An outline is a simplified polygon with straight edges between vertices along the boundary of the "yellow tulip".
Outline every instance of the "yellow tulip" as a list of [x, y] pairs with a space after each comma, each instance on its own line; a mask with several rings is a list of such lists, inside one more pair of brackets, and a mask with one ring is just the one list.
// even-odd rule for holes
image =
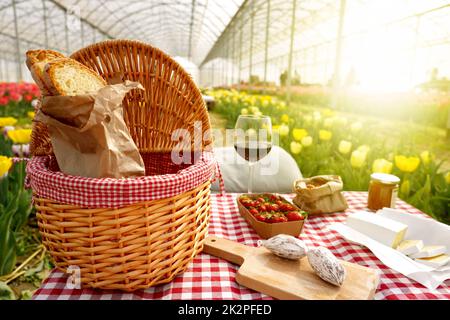
[[362, 145], [358, 147], [357, 150], [363, 152], [367, 154], [370, 150], [370, 147], [366, 145]]
[[251, 112], [251, 113], [256, 114], [254, 113], [260, 112], [259, 108], [257, 107], [251, 107], [249, 108]]
[[356, 150], [354, 150], [351, 155], [351, 157], [350, 162], [352, 167], [356, 168], [360, 168], [364, 165], [366, 161], [367, 153], [362, 151]]
[[324, 109], [323, 112], [323, 113], [325, 116], [329, 116], [330, 117], [334, 115], [336, 113], [332, 110], [327, 108], [328, 109]]
[[410, 181], [408, 180], [404, 180], [401, 185], [400, 187], [400, 191], [402, 195], [407, 196], [409, 196], [410, 192]]
[[353, 134], [354, 133], [359, 132], [362, 128], [362, 123], [360, 122], [354, 122], [351, 126], [350, 128]]
[[247, 108], [242, 108], [241, 111], [241, 115], [248, 115], [249, 112]]
[[30, 142], [31, 136], [31, 129], [16, 129], [14, 130], [9, 130], [7, 133], [8, 137], [16, 144], [27, 144]]
[[303, 137], [301, 140], [302, 145], [305, 147], [311, 146], [313, 142], [313, 138], [310, 136], [306, 136], [307, 137]]
[[0, 178], [1, 178], [7, 174], [12, 165], [12, 160], [9, 158], [5, 156], [0, 156]]
[[277, 109], [280, 110], [285, 110], [286, 108], [286, 103], [284, 102], [279, 102], [276, 106]]
[[302, 149], [302, 145], [300, 143], [293, 141], [292, 141], [290, 145], [290, 149], [292, 154], [298, 154], [300, 153]]
[[272, 100], [272, 96], [268, 95], [263, 95], [265, 96], [261, 96], [261, 99], [264, 101], [271, 102]]
[[250, 128], [246, 130], [245, 135], [250, 138], [252, 139], [256, 139], [257, 135], [257, 131], [255, 129], [251, 128]]
[[29, 111], [28, 113], [27, 111], [27, 115], [30, 119], [34, 119], [35, 115], [35, 112], [33, 111]]
[[416, 157], [407, 157], [402, 155], [398, 155], [396, 156], [395, 157], [395, 163], [396, 165], [401, 171], [409, 173], [414, 172], [418, 167], [420, 163], [420, 158]]
[[272, 127], [272, 131], [273, 133], [277, 133], [280, 136], [286, 136], [289, 132], [289, 127], [284, 124], [280, 124], [282, 125], [273, 125]]
[[450, 171], [448, 171], [445, 176], [445, 180], [447, 184], [450, 184]]
[[280, 136], [288, 136], [289, 132], [289, 126], [285, 125], [286, 124], [281, 124], [279, 127], [279, 132]]
[[372, 172], [375, 173], [386, 173], [388, 174], [392, 172], [393, 164], [393, 163], [385, 159], [381, 159], [383, 158], [374, 160], [372, 167]]
[[282, 121], [280, 122], [288, 123], [289, 121], [289, 116], [287, 114], [283, 114], [280, 119]]
[[338, 147], [339, 152], [343, 154], [347, 154], [351, 151], [352, 147], [352, 143], [348, 141], [344, 140], [341, 140]]
[[332, 137], [332, 132], [327, 130], [320, 130], [319, 133], [319, 139], [325, 141], [327, 141], [331, 139]]
[[430, 163], [432, 157], [431, 156], [429, 151], [423, 151], [420, 155], [420, 157], [423, 163], [426, 165]]
[[294, 128], [292, 132], [293, 138], [297, 141], [301, 141], [304, 137], [308, 136], [308, 131], [304, 129]]
[[16, 118], [10, 117], [0, 117], [0, 127], [11, 126], [15, 125], [16, 124], [18, 120]]

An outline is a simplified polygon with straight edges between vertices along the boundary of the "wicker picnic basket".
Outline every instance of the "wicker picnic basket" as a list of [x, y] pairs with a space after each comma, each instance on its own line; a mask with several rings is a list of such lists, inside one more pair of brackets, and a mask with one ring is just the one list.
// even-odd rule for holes
[[[186, 128], [195, 136], [194, 123], [201, 123], [203, 131], [210, 128], [208, 113], [199, 90], [189, 76], [180, 65], [160, 50], [141, 42], [124, 40], [110, 40], [88, 46], [74, 53], [71, 57], [92, 68], [107, 80], [120, 76], [125, 80], [139, 81], [146, 91], [133, 90], [125, 96], [123, 103], [125, 121], [145, 163], [146, 177], [133, 178], [142, 192], [135, 196], [136, 186], [126, 184], [128, 179], [97, 179], [66, 176], [59, 172], [51, 148], [46, 126], [41, 123], [35, 123], [31, 142], [34, 156], [26, 169], [33, 192], [39, 227], [44, 244], [52, 256], [57, 267], [63, 271], [72, 266], [79, 268], [82, 285], [95, 288], [124, 290], [131, 291], [169, 282], [177, 275], [185, 271], [189, 263], [202, 249], [208, 225], [210, 205], [210, 182], [215, 169], [214, 160], [204, 155], [212, 144], [211, 140], [203, 139], [200, 146], [192, 140], [193, 154], [200, 153], [199, 161], [191, 165], [178, 165], [171, 162], [170, 152], [177, 142], [171, 139], [172, 132], [178, 128]], [[74, 200], [69, 203], [63, 201], [65, 195]], [[89, 202], [93, 195], [102, 202]], [[152, 194], [155, 186], [159, 186], [159, 194]]]

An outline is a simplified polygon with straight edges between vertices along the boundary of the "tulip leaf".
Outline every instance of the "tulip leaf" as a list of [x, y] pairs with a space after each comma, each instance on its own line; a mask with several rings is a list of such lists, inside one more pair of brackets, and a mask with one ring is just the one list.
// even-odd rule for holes
[[11, 229], [11, 224], [13, 217], [14, 212], [10, 211], [3, 214], [0, 220], [0, 276], [5, 275], [13, 271], [16, 261], [16, 244], [14, 232]]
[[18, 199], [17, 206], [17, 210], [13, 220], [12, 227], [14, 231], [18, 231], [28, 220], [30, 214], [32, 210], [31, 201], [31, 194], [30, 192], [26, 190], [22, 190], [17, 198]]

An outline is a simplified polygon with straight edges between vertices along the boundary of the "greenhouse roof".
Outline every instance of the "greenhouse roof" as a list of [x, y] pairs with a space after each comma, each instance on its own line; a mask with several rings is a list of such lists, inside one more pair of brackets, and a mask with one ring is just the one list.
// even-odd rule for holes
[[[372, 79], [359, 79], [368, 86], [385, 83], [384, 74], [395, 70], [399, 77], [390, 77], [392, 84], [403, 83], [402, 87], [415, 85], [424, 81], [432, 69], [439, 65], [439, 72], [443, 75], [450, 73], [450, 62], [448, 51], [450, 40], [450, 0], [442, 0], [246, 0], [0, 0], [0, 79], [29, 79], [24, 63], [26, 50], [34, 48], [47, 48], [69, 54], [89, 44], [112, 38], [141, 40], [159, 48], [171, 55], [188, 61], [193, 70], [200, 69], [201, 82], [211, 85], [248, 81], [252, 76], [264, 81], [277, 82], [281, 73], [288, 69], [309, 83], [328, 83], [336, 72], [336, 65], [342, 65], [343, 78], [352, 68], [362, 77]], [[338, 26], [342, 20], [342, 34], [338, 35]], [[338, 58], [337, 50], [341, 45], [341, 53]]]
[[[65, 52], [71, 52], [81, 47], [86, 43], [109, 38], [119, 38], [136, 39], [148, 42], [175, 56], [182, 56], [190, 58], [196, 63], [200, 63], [209, 51], [241, 5], [244, 0], [165, 0], [161, 1], [117, 0], [110, 1], [100, 0], [31, 0], [23, 1], [0, 0], [0, 32], [2, 46], [0, 50], [2, 57], [10, 56], [11, 60], [15, 59], [16, 49], [15, 38], [17, 33], [20, 38], [22, 48], [45, 47]], [[17, 20], [17, 30], [15, 30], [15, 16]]]

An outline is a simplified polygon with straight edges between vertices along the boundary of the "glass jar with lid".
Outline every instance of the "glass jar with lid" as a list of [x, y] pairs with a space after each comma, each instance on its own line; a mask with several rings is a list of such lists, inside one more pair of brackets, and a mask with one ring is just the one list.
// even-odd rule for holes
[[369, 185], [368, 200], [368, 208], [372, 210], [377, 210], [381, 209], [385, 207], [395, 208], [400, 178], [394, 175], [382, 173], [373, 173], [371, 176], [371, 180]]

